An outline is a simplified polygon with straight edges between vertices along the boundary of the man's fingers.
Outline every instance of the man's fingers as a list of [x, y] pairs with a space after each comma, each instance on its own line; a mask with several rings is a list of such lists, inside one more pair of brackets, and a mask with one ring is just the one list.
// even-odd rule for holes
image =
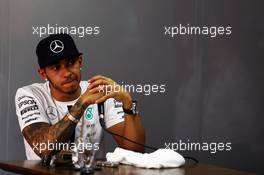
[[104, 96], [100, 98], [95, 101], [96, 104], [103, 102], [110, 98], [114, 98], [115, 94], [115, 92], [110, 92], [112, 93], [109, 93]]
[[94, 94], [95, 93], [101, 92], [105, 94], [107, 94], [113, 91], [113, 87], [110, 85], [100, 85], [91, 89], [89, 89], [89, 92]]
[[89, 97], [93, 100], [90, 100], [94, 103], [96, 103], [96, 100], [101, 98], [105, 96], [105, 94], [100, 92], [98, 93], [93, 94]]
[[88, 82], [91, 83], [94, 81], [99, 80], [97, 79], [102, 79], [107, 80], [108, 78], [101, 75], [95, 75], [97, 76], [93, 76], [90, 80], [89, 78]]
[[95, 87], [102, 85], [103, 86], [104, 85], [108, 85], [109, 83], [109, 82], [103, 79], [99, 79], [95, 81], [94, 81], [89, 85], [88, 89], [93, 89]]
[[88, 90], [88, 92], [93, 94], [96, 93], [100, 92], [104, 93], [105, 92], [104, 87], [105, 86], [97, 86], [99, 87], [95, 87], [93, 88]]

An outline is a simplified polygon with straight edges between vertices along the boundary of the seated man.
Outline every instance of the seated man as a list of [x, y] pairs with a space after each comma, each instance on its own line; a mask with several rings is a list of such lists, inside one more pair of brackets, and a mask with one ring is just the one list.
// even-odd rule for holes
[[[16, 112], [24, 139], [26, 154], [28, 160], [37, 160], [45, 156], [55, 154], [56, 150], [49, 149], [48, 144], [62, 143], [66, 143], [79, 137], [82, 130], [85, 138], [93, 137], [93, 143], [100, 143], [102, 134], [102, 128], [99, 122], [98, 109], [97, 103], [104, 102], [105, 114], [104, 119], [106, 128], [110, 131], [128, 138], [134, 141], [145, 144], [145, 136], [144, 129], [139, 116], [132, 108], [136, 104], [129, 93], [124, 90], [116, 91], [113, 87], [116, 83], [112, 79], [98, 75], [93, 77], [88, 81], [81, 81], [81, 70], [83, 63], [82, 53], [79, 52], [71, 36], [67, 34], [55, 34], [41, 40], [38, 44], [36, 50], [39, 67], [38, 72], [42, 79], [46, 81], [45, 83], [35, 83], [18, 89], [15, 98], [16, 108]], [[119, 147], [140, 152], [144, 151], [143, 147], [123, 139], [123, 138], [113, 135], [114, 138]]]

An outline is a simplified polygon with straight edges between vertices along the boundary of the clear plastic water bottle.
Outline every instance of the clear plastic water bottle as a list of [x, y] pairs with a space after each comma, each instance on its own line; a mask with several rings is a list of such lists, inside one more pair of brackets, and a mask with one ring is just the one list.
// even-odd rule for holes
[[87, 129], [85, 132], [84, 128], [85, 128], [84, 124], [84, 120], [82, 120], [80, 125], [80, 135], [75, 138], [75, 145], [73, 158], [73, 162], [76, 168], [81, 170], [82, 174], [89, 174], [93, 173], [93, 164], [95, 153], [95, 151], [93, 143], [93, 136], [88, 137], [86, 133], [87, 133]]

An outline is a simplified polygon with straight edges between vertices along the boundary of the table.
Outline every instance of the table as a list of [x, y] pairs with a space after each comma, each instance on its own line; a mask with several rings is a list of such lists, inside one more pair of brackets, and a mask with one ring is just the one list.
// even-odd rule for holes
[[[253, 175], [253, 173], [245, 172], [232, 169], [224, 168], [212, 165], [204, 164], [200, 163], [194, 166], [188, 162], [186, 165], [180, 168], [166, 169], [144, 169], [126, 165], [121, 165], [117, 168], [111, 168], [103, 167], [102, 170], [95, 171], [94, 175], [199, 175]], [[81, 173], [77, 171], [61, 167], [55, 168], [51, 168], [42, 166], [39, 161], [27, 160], [22, 161], [0, 161], [0, 169], [7, 171], [12, 172], [29, 175], [29, 174], [36, 175], [58, 175], [56, 174], [63, 175], [80, 175]]]

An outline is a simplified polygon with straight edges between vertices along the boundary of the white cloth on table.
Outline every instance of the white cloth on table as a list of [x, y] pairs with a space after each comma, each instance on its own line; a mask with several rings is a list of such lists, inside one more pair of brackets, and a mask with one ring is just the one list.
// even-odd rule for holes
[[154, 152], [150, 153], [144, 153], [144, 154], [124, 149], [117, 147], [111, 154], [111, 152], [106, 154], [106, 157], [107, 161], [108, 161], [125, 164], [143, 168], [171, 168], [180, 167], [180, 166], [185, 164], [185, 159], [178, 153], [170, 149], [159, 149]]

